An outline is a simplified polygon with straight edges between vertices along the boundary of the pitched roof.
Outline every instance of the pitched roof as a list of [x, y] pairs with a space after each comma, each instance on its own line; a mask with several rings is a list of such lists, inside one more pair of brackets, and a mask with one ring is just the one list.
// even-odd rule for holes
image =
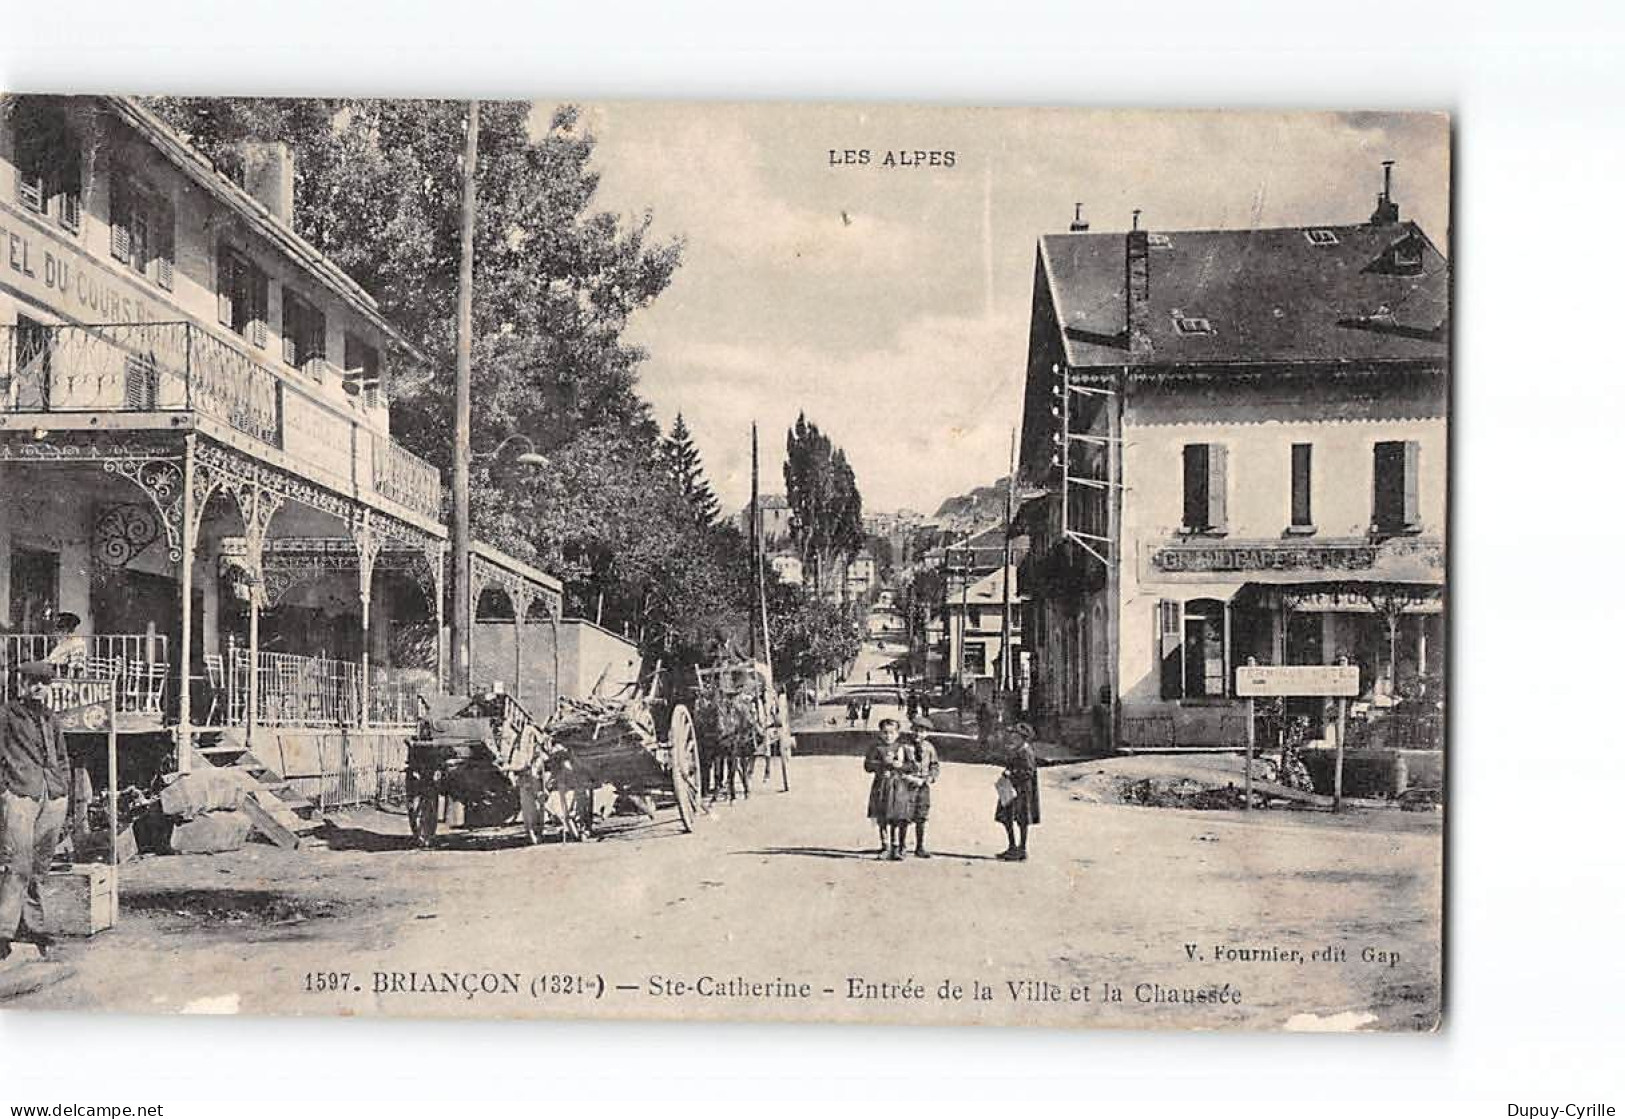
[[[1120, 233], [1067, 233], [1041, 236], [1038, 246], [1040, 273], [1058, 323], [1070, 366], [1182, 365], [1441, 360], [1447, 347], [1448, 263], [1413, 221], [1391, 224], [1149, 233], [1149, 311], [1144, 324], [1150, 340], [1150, 354], [1129, 353], [1125, 309], [1127, 235]], [[1418, 253], [1421, 267], [1406, 268], [1395, 251]]]

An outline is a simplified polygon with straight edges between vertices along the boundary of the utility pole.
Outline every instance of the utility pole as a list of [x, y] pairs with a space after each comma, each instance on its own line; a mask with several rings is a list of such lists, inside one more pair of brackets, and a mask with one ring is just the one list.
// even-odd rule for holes
[[474, 224], [476, 201], [476, 163], [478, 147], [479, 101], [469, 101], [463, 164], [460, 265], [458, 283], [454, 423], [452, 528], [453, 532], [452, 674], [450, 687], [454, 694], [467, 694], [471, 689], [470, 645], [473, 607], [470, 577], [470, 471], [471, 449], [470, 409]]
[[1012, 428], [1010, 446], [1010, 466], [1007, 484], [1003, 554], [1001, 647], [999, 685], [999, 695], [1002, 700], [1013, 691], [1015, 675], [1013, 663], [1015, 652], [1012, 645], [1013, 628], [1011, 615], [1012, 595], [1010, 572], [1012, 557], [1011, 535], [1014, 515], [1014, 486], [1016, 467], [1016, 431]]
[[[753, 421], [751, 431], [751, 479], [749, 529], [749, 554], [753, 570], [751, 576], [753, 591], [759, 586], [761, 557], [759, 553], [760, 533], [759, 470], [756, 425]], [[752, 617], [749, 624], [749, 655], [753, 664], [757, 659], [757, 644], [756, 619]]]

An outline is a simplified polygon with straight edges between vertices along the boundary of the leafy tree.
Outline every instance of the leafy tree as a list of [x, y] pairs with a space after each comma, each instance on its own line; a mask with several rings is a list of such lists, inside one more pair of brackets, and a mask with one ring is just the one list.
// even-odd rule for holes
[[847, 604], [830, 601], [796, 584], [772, 582], [767, 591], [768, 622], [775, 680], [782, 685], [814, 681], [819, 677], [839, 670], [857, 657], [861, 645], [862, 627], [857, 612]]
[[826, 573], [839, 569], [839, 560], [855, 555], [863, 543], [861, 496], [843, 449], [836, 448], [816, 424], [808, 422], [803, 412], [788, 433], [784, 469], [787, 499], [793, 512], [793, 534], [805, 564], [813, 569], [815, 591], [823, 591]]
[[694, 446], [691, 432], [679, 411], [664, 447], [670, 471], [679, 490], [693, 507], [702, 524], [711, 525], [715, 523], [720, 512], [719, 503], [706, 477], [698, 449]]

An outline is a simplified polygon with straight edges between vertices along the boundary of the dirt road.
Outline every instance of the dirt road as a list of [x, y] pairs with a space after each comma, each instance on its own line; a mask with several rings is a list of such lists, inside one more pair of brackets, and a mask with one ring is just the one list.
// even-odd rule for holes
[[798, 758], [792, 793], [769, 792], [715, 811], [691, 837], [666, 820], [625, 826], [599, 843], [519, 847], [515, 832], [454, 836], [448, 850], [406, 850], [403, 820], [372, 814], [343, 821], [327, 835], [333, 848], [285, 852], [259, 843], [227, 856], [147, 858], [123, 870], [124, 915], [117, 929], [63, 950], [74, 976], [11, 1005], [175, 1012], [827, 1019], [1051, 1025], [1310, 1027], [1428, 1028], [1438, 1015], [1441, 836], [1438, 817], [1406, 814], [1204, 813], [1090, 804], [1069, 796], [1067, 768], [1045, 770], [1044, 822], [1033, 832], [1033, 861], [1012, 865], [993, 860], [1005, 837], [991, 819], [993, 768], [967, 764], [945, 765], [930, 833], [938, 857], [885, 864], [872, 858], [876, 838], [862, 816], [867, 782], [855, 757]]

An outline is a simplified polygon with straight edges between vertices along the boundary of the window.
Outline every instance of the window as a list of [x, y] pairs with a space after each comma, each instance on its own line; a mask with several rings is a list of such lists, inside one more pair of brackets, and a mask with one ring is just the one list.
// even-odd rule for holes
[[54, 212], [61, 225], [75, 231], [80, 227], [82, 182], [79, 138], [69, 125], [64, 104], [60, 99], [39, 97], [20, 97], [14, 117], [18, 199], [24, 207], [42, 215]]
[[283, 358], [289, 364], [302, 369], [319, 379], [321, 375], [320, 365], [312, 363], [326, 361], [326, 316], [310, 303], [292, 291], [284, 288], [282, 312], [282, 336]]
[[985, 642], [965, 642], [964, 653], [964, 673], [967, 677], [974, 676], [982, 676], [987, 674], [986, 649]]
[[223, 247], [219, 250], [217, 266], [217, 289], [219, 321], [258, 347], [267, 345], [268, 282], [265, 274], [244, 255], [233, 249]]
[[1172, 247], [1171, 240], [1167, 234], [1153, 232], [1147, 234], [1147, 243], [1149, 248], [1168, 249]]
[[1200, 599], [1185, 603], [1161, 599], [1157, 605], [1158, 651], [1160, 662], [1160, 694], [1163, 699], [1222, 697], [1226, 694], [1227, 669], [1226, 646], [1226, 605], [1219, 600]]
[[1226, 448], [1220, 444], [1190, 444], [1183, 447], [1183, 512], [1182, 527], [1186, 532], [1223, 533], [1226, 525]]
[[381, 375], [377, 348], [348, 333], [345, 338], [344, 387], [347, 393], [360, 397], [370, 408], [380, 404], [380, 383]]
[[1291, 527], [1295, 529], [1313, 529], [1311, 492], [1312, 470], [1312, 444], [1299, 443], [1291, 445]]
[[1175, 325], [1179, 333], [1185, 335], [1215, 335], [1216, 331], [1209, 318], [1186, 316], [1176, 312], [1174, 316]]
[[1335, 246], [1340, 242], [1332, 229], [1318, 228], [1304, 231], [1307, 239], [1312, 245], [1321, 246]]
[[113, 257], [166, 290], [173, 290], [174, 232], [174, 213], [169, 201], [119, 176], [112, 182], [110, 208], [110, 250]]
[[1373, 450], [1373, 529], [1379, 533], [1415, 532], [1420, 526], [1418, 491], [1419, 473], [1419, 444], [1412, 441], [1386, 441], [1375, 443]]

